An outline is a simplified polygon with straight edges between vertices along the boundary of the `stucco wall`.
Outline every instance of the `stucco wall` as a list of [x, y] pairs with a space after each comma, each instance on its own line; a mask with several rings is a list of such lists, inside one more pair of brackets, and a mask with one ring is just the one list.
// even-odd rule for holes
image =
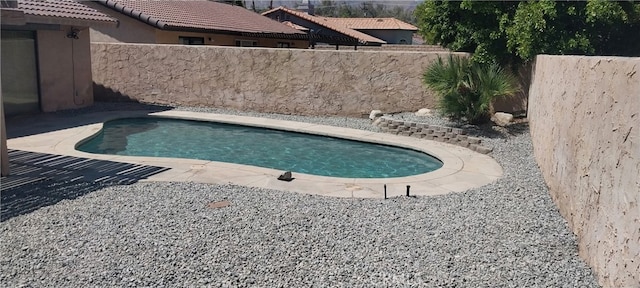
[[92, 60], [94, 81], [100, 92], [96, 91], [96, 99], [110, 98], [119, 93], [127, 97], [145, 102], [188, 105], [198, 105], [256, 111], [311, 115], [342, 115], [361, 116], [376, 108], [386, 112], [399, 111], [413, 111], [425, 107], [433, 108], [435, 103], [432, 93], [425, 90], [421, 80], [425, 68], [439, 56], [447, 53], [408, 52], [322, 51], [316, 50], [167, 45], [92, 43]]
[[131, 17], [115, 11], [101, 4], [88, 1], [84, 1], [83, 4], [89, 6], [118, 20], [118, 27], [99, 26], [93, 27], [91, 29], [91, 41], [94, 42], [137, 43], [156, 43], [156, 28]]
[[93, 105], [93, 92], [89, 32], [88, 28], [81, 28], [78, 39], [73, 39], [66, 36], [71, 26], [61, 26], [59, 30], [38, 30], [36, 34], [39, 71], [41, 110], [46, 112], [83, 107]]
[[580, 255], [591, 265], [598, 276], [601, 284], [606, 287], [640, 287], [640, 158], [640, 58], [565, 56], [537, 56], [529, 97], [529, 117], [535, 157], [549, 187], [551, 195], [578, 238]]

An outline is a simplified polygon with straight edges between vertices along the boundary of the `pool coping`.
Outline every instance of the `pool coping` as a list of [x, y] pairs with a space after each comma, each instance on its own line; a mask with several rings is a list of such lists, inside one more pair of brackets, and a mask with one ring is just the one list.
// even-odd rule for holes
[[[141, 181], [166, 181], [226, 184], [230, 183], [240, 185], [335, 197], [374, 198], [384, 198], [384, 184], [389, 198], [406, 194], [407, 185], [410, 185], [410, 194], [416, 196], [438, 195], [459, 192], [489, 184], [500, 178], [504, 174], [501, 166], [491, 157], [456, 145], [411, 137], [378, 132], [301, 122], [234, 115], [170, 110], [161, 112], [133, 111], [120, 111], [99, 113], [95, 116], [97, 123], [89, 124], [11, 139], [7, 142], [9, 148], [37, 152], [122, 162], [158, 166], [170, 168], [169, 170], [152, 176]], [[436, 171], [412, 176], [392, 178], [343, 178], [312, 175], [293, 172], [294, 180], [289, 182], [276, 180], [285, 171], [252, 166], [204, 160], [173, 158], [128, 156], [93, 154], [75, 150], [76, 145], [99, 132], [104, 122], [115, 118], [147, 116], [226, 123], [291, 131], [397, 146], [425, 152], [443, 161], [443, 166]]]

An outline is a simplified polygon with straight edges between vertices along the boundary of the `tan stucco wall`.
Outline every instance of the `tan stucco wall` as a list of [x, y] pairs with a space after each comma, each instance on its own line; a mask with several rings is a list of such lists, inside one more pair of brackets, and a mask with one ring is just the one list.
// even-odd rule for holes
[[72, 27], [66, 26], [61, 26], [60, 30], [38, 30], [36, 34], [37, 40], [37, 48], [39, 69], [40, 95], [42, 111], [46, 112], [83, 107], [93, 105], [93, 92], [90, 47], [89, 32], [88, 28], [81, 28], [78, 39], [72, 39], [65, 36]]
[[155, 33], [156, 28], [133, 18], [113, 10], [98, 3], [93, 3], [90, 1], [84, 1], [83, 4], [89, 6], [118, 20], [118, 27], [105, 27], [97, 26], [91, 28], [91, 42], [97, 42], [134, 43], [156, 43], [156, 37]]
[[[423, 52], [372, 52], [350, 51], [319, 51], [303, 49], [245, 48], [210, 46], [158, 45], [132, 44], [92, 43], [92, 51], [94, 82], [98, 85], [123, 94], [131, 98], [144, 102], [233, 108], [243, 110], [311, 115], [367, 115], [373, 109], [380, 109], [385, 112], [400, 111], [412, 111], [425, 107], [434, 107], [434, 98], [431, 92], [426, 91], [421, 81], [424, 69], [442, 54]], [[104, 99], [105, 94], [96, 92], [96, 98]]]
[[565, 56], [537, 56], [529, 98], [529, 118], [535, 156], [555, 202], [578, 238], [580, 255], [592, 266], [603, 287], [640, 287], [640, 137], [640, 58]]

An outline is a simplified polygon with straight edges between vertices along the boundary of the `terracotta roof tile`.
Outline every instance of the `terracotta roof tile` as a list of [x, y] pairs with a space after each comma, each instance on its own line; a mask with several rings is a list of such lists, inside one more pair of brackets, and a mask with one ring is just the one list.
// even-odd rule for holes
[[18, 9], [23, 11], [27, 15], [75, 19], [87, 20], [92, 21], [115, 22], [117, 21], [107, 15], [85, 5], [77, 1], [69, 0], [18, 0]]
[[394, 18], [328, 18], [328, 20], [351, 29], [366, 30], [370, 29], [373, 30], [406, 30], [417, 31], [418, 28], [410, 24]]
[[202, 0], [189, 0], [185, 1], [173, 0], [164, 1], [136, 0], [110, 0], [106, 1], [100, 1], [104, 6], [113, 7], [114, 2], [127, 8], [132, 9], [136, 12], [140, 12], [166, 25], [161, 28], [170, 30], [183, 28], [188, 29], [219, 30], [239, 32], [258, 33], [299, 34], [305, 35], [305, 33], [239, 6], [234, 6], [227, 4]]
[[297, 30], [304, 31], [309, 31], [309, 29], [303, 26], [299, 25], [296, 24], [289, 21], [283, 21], [285, 22], [281, 22], [281, 23], [293, 28]]
[[280, 10], [284, 12], [306, 20], [325, 27], [338, 32], [347, 36], [358, 39], [361, 43], [372, 43], [387, 44], [384, 40], [379, 39], [369, 35], [341, 25], [334, 22], [330, 20], [332, 18], [310, 15], [304, 12], [297, 11], [286, 8], [281, 6], [268, 11], [262, 13], [262, 15], [267, 15]]

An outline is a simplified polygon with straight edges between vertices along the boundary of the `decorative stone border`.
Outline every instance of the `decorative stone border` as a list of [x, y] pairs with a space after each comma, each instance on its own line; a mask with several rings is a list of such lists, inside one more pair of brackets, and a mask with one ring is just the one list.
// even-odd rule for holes
[[479, 138], [467, 136], [465, 131], [462, 129], [436, 125], [431, 125], [423, 123], [417, 123], [408, 121], [393, 119], [387, 116], [383, 116], [373, 121], [373, 124], [381, 129], [385, 132], [397, 135], [408, 136], [452, 144], [468, 148], [479, 153], [486, 154], [492, 152], [492, 148], [481, 145], [482, 140]]

